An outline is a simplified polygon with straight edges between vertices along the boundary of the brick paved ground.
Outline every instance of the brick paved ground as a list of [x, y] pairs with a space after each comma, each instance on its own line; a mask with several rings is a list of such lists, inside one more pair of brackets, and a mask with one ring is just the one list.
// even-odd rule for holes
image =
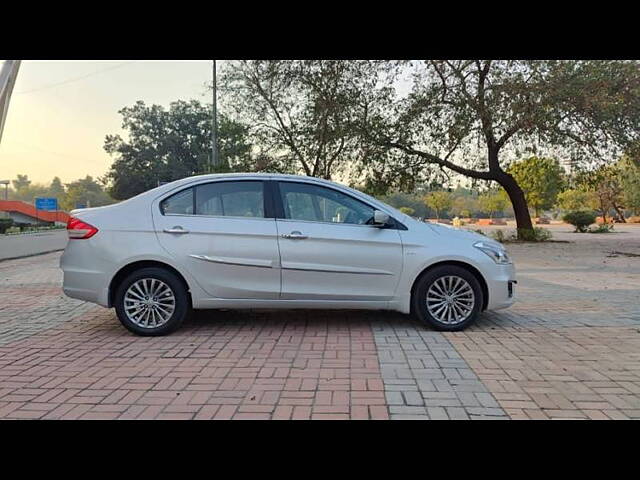
[[509, 246], [518, 266], [518, 303], [509, 310], [484, 314], [480, 322], [464, 332], [445, 334], [432, 331], [401, 315], [383, 312], [247, 312], [200, 312], [172, 336], [156, 338], [135, 337], [121, 327], [113, 311], [66, 298], [60, 291], [59, 253], [0, 262], [0, 418], [172, 418], [371, 419], [640, 418], [640, 258], [612, 255], [610, 251], [640, 253], [640, 228], [615, 235], [555, 235], [575, 243]]

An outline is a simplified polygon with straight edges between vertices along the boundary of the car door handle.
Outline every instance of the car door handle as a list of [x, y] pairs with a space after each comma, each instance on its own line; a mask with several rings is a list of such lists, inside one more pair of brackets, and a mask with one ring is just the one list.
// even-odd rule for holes
[[284, 238], [291, 239], [305, 239], [309, 237], [307, 235], [303, 235], [300, 231], [293, 231], [289, 234], [282, 234], [283, 239]]
[[162, 230], [166, 233], [177, 234], [184, 234], [189, 233], [189, 231], [178, 226], [174, 226], [176, 227]]

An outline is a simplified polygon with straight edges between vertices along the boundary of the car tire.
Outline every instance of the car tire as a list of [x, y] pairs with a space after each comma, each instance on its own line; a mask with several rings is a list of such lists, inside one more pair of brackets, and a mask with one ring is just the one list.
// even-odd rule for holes
[[189, 294], [182, 280], [173, 273], [165, 269], [154, 267], [147, 267], [135, 271], [127, 276], [119, 285], [115, 294], [114, 303], [117, 315], [123, 326], [133, 333], [143, 336], [163, 336], [178, 329], [191, 312], [191, 304]]
[[475, 321], [481, 312], [484, 300], [481, 286], [476, 276], [463, 267], [452, 265], [442, 265], [428, 271], [420, 277], [415, 286], [412, 298], [412, 312], [417, 319], [439, 331], [458, 331], [462, 330]]

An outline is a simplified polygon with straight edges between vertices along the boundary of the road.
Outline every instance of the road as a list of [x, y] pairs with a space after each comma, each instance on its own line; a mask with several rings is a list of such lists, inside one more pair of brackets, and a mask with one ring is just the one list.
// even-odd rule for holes
[[61, 290], [60, 252], [0, 262], [0, 418], [85, 419], [406, 419], [640, 419], [640, 228], [624, 227], [615, 234], [574, 234], [558, 228], [553, 236], [571, 243], [513, 244], [507, 246], [517, 265], [517, 303], [507, 310], [484, 313], [477, 323], [461, 333], [438, 333], [407, 317], [393, 312], [325, 311], [201, 311], [169, 337], [135, 337], [120, 325], [113, 311], [65, 297]]

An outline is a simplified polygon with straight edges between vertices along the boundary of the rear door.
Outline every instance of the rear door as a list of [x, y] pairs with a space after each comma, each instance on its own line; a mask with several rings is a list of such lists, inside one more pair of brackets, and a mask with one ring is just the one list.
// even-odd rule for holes
[[189, 187], [162, 199], [153, 206], [154, 224], [159, 242], [170, 255], [195, 277], [200, 286], [212, 297], [235, 299], [278, 299], [280, 290], [279, 257], [275, 219], [268, 213], [269, 207], [266, 201], [265, 181], [257, 180], [220, 180]]
[[399, 232], [394, 228], [381, 228], [368, 224], [372, 220], [374, 208], [358, 199], [337, 190], [311, 183], [280, 181], [275, 195], [279, 217], [277, 221], [282, 271], [281, 299], [385, 301], [392, 298], [402, 270], [402, 246]]

